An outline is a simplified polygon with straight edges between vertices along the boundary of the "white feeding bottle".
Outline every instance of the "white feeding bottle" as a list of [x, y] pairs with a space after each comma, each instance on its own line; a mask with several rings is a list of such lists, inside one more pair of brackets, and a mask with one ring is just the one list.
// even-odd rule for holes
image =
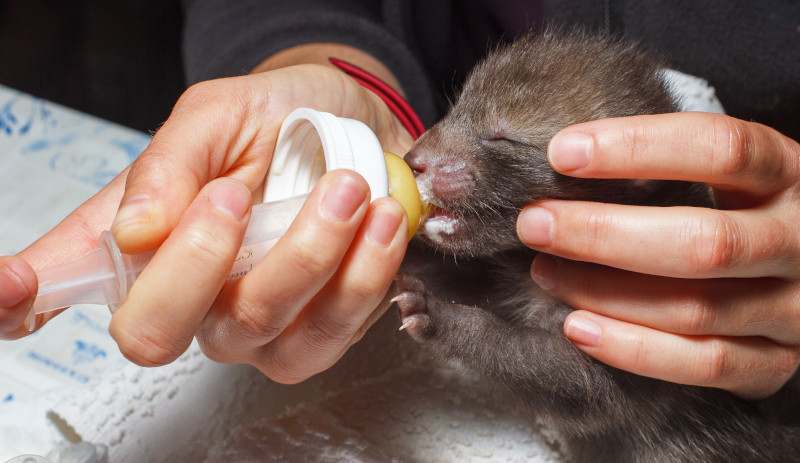
[[[246, 275], [286, 231], [300, 209], [306, 197], [320, 177], [327, 171], [342, 168], [354, 170], [365, 178], [370, 188], [372, 200], [389, 195], [389, 187], [386, 164], [383, 151], [374, 133], [362, 122], [306, 108], [299, 108], [290, 113], [282, 124], [265, 184], [264, 203], [253, 206], [251, 216], [240, 251], [227, 279], [234, 279]], [[97, 248], [69, 262], [37, 271], [39, 287], [31, 316], [77, 304], [108, 304], [113, 312], [123, 303], [131, 286], [155, 253], [155, 250], [135, 255], [121, 254], [110, 232], [104, 231], [101, 235]], [[28, 326], [33, 327], [33, 319], [29, 317]]]

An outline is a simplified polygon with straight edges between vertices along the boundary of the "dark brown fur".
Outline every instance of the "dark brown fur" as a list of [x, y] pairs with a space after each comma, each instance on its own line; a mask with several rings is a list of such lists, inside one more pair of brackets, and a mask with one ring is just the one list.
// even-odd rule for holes
[[548, 141], [559, 130], [571, 124], [610, 117], [671, 112], [677, 110], [658, 72], [664, 65], [629, 43], [578, 32], [550, 32], [539, 38], [526, 38], [493, 53], [473, 71], [451, 111], [418, 141], [406, 158], [415, 170], [422, 193], [437, 209], [437, 221], [445, 227], [431, 228], [422, 237], [429, 247], [413, 245], [398, 281], [400, 313], [410, 335], [444, 359], [458, 361], [467, 368], [516, 391], [533, 412], [548, 418], [568, 439], [576, 462], [664, 462], [797, 461], [800, 456], [800, 435], [792, 385], [765, 401], [743, 401], [722, 390], [683, 386], [636, 376], [597, 362], [570, 345], [562, 333], [564, 319], [572, 308], [544, 294], [529, 278], [529, 267], [534, 254], [518, 241], [514, 228], [520, 208], [544, 197], [662, 206], [683, 205], [711, 207], [709, 192], [703, 185], [668, 181], [586, 180], [556, 174], [545, 160]]

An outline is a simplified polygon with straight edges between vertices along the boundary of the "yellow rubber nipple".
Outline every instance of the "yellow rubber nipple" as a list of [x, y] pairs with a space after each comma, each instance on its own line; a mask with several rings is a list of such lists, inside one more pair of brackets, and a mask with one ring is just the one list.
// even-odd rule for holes
[[388, 177], [389, 191], [389, 196], [399, 201], [407, 213], [408, 217], [408, 232], [409, 240], [412, 238], [421, 223], [428, 216], [427, 212], [428, 206], [422, 202], [413, 172], [400, 156], [384, 151], [386, 165]]

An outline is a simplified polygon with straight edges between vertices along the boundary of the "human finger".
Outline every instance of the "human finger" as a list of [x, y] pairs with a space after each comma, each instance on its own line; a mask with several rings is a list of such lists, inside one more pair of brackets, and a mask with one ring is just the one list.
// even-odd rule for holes
[[668, 333], [606, 317], [586, 311], [575, 311], [567, 317], [564, 327], [565, 335], [580, 349], [603, 363], [640, 375], [682, 384], [721, 388], [747, 399], [757, 399], [767, 397], [777, 391], [796, 371], [800, 357], [800, 348], [776, 343], [762, 337], [687, 336]]
[[384, 198], [373, 203], [338, 270], [291, 324], [271, 343], [263, 349], [255, 365], [271, 378], [279, 382], [294, 383], [301, 381], [333, 365], [353, 343], [357, 341], [377, 316], [376, 310], [392, 282], [402, 260], [407, 242], [407, 227], [404, 210], [395, 200]]
[[16, 339], [30, 333], [28, 327], [33, 326], [29, 317], [38, 286], [36, 274], [27, 262], [16, 256], [1, 256], [0, 261], [0, 339]]
[[[191, 87], [181, 96], [169, 118], [154, 136], [150, 144], [132, 165], [126, 181], [125, 192], [111, 229], [121, 250], [128, 253], [137, 253], [155, 248], [165, 239], [203, 186], [220, 175], [235, 178], [254, 190], [263, 178], [270, 160], [269, 152], [275, 139], [258, 134], [277, 132], [280, 114], [269, 115], [264, 113], [258, 103], [249, 86], [236, 79], [223, 79], [218, 81], [204, 82]], [[263, 92], [269, 93], [269, 81], [265, 79]]]
[[230, 363], [254, 362], [259, 350], [282, 333], [336, 272], [366, 213], [369, 202], [369, 186], [361, 176], [352, 171], [336, 170], [322, 176], [287, 232], [257, 265], [244, 277], [227, 286], [215, 303], [197, 335], [205, 354], [216, 361]]
[[702, 208], [680, 207], [659, 208], [575, 201], [545, 200], [524, 209], [518, 218], [517, 233], [523, 243], [537, 250], [570, 259], [592, 262], [632, 271], [670, 277], [691, 278], [785, 276], [793, 279], [800, 261], [798, 242], [788, 224], [764, 211], [722, 211]]
[[251, 198], [249, 190], [240, 182], [230, 179], [219, 179], [208, 184], [189, 207], [179, 223], [132, 286], [126, 300], [112, 318], [109, 330], [124, 355], [135, 363], [145, 366], [163, 365], [172, 361], [185, 351], [214, 299], [221, 289], [240, 247], [249, 216]]
[[800, 325], [796, 312], [796, 301], [800, 294], [800, 289], [789, 282], [776, 278], [692, 280], [665, 278], [636, 273], [539, 254], [535, 259], [531, 268], [532, 278], [548, 293], [578, 309], [583, 309], [620, 320], [672, 333], [690, 335], [763, 336], [778, 342], [789, 344], [797, 342]]
[[768, 196], [794, 185], [800, 177], [800, 145], [771, 128], [755, 123], [742, 121], [725, 115], [690, 112], [597, 120], [568, 127], [556, 134], [549, 144], [548, 159], [555, 170], [571, 176], [591, 178], [632, 178], [681, 180], [703, 182], [721, 190], [745, 192], [758, 196]]

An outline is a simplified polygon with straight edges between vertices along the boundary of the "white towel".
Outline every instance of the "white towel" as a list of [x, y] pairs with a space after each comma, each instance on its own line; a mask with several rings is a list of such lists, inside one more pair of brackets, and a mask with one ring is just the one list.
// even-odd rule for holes
[[152, 369], [128, 366], [52, 407], [50, 415], [54, 422], [83, 440], [109, 447], [109, 462], [230, 462], [294, 461], [353, 461], [364, 455], [400, 461], [454, 461], [465, 462], [510, 461], [528, 462], [561, 461], [563, 457], [557, 434], [520, 412], [518, 399], [455, 370], [432, 363], [419, 345], [397, 330], [399, 324], [394, 313], [389, 313], [333, 368], [298, 385], [289, 386], [273, 383], [251, 367], [218, 365], [205, 359], [195, 346], [170, 366]]

